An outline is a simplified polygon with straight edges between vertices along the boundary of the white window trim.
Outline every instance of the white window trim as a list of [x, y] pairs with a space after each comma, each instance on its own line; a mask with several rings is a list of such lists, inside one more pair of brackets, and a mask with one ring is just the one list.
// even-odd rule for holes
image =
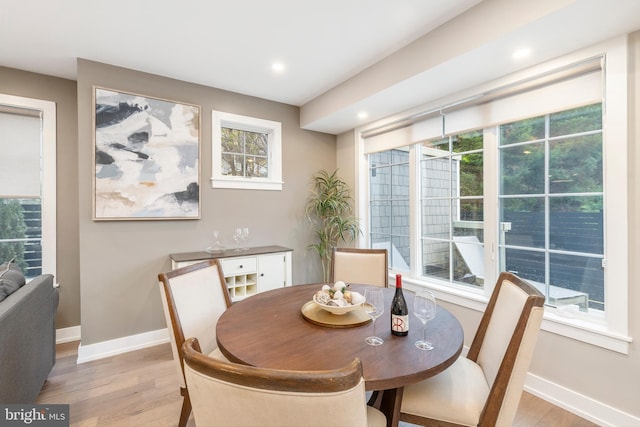
[[41, 201], [42, 217], [42, 272], [56, 276], [57, 259], [56, 254], [57, 241], [56, 232], [56, 146], [56, 106], [55, 102], [17, 96], [0, 94], [0, 104], [10, 105], [16, 107], [41, 111], [42, 165]]
[[[212, 111], [212, 172], [211, 183], [213, 188], [273, 190], [282, 190], [282, 138], [281, 123], [273, 121], [217, 111]], [[222, 175], [222, 153], [221, 136], [223, 127], [269, 134], [268, 155], [268, 164], [269, 178], [227, 176]]]
[[[628, 104], [628, 45], [626, 36], [621, 36], [586, 49], [468, 91], [463, 94], [456, 94], [452, 99], [436, 101], [441, 104], [472, 96], [474, 92], [480, 93], [493, 86], [498, 87], [518, 80], [602, 54], [606, 55], [604, 74], [603, 132], [606, 142], [604, 146], [605, 195], [610, 216], [612, 211], [611, 206], [615, 207], [616, 219], [607, 221], [605, 216], [605, 248], [607, 267], [605, 271], [606, 282], [605, 298], [607, 302], [606, 317], [601, 320], [561, 309], [546, 308], [541, 329], [546, 331], [628, 355], [631, 339], [628, 334], [628, 273], [629, 269], [628, 252], [628, 200], [627, 164], [618, 162], [614, 159], [626, 159], [629, 141], [627, 112]], [[416, 290], [425, 286], [434, 290], [438, 299], [483, 312], [494, 284], [485, 282], [485, 292], [475, 292], [448, 283], [440, 284], [432, 280], [415, 279], [420, 276], [415, 244], [418, 240], [416, 219], [411, 219], [413, 227], [412, 240], [412, 277], [404, 277], [409, 289]], [[358, 189], [356, 203], [363, 233], [359, 243], [363, 248], [368, 246], [369, 227], [368, 204], [368, 165], [363, 135], [368, 131], [420, 112], [436, 108], [436, 104], [421, 107], [357, 129], [355, 133], [356, 185]], [[494, 264], [496, 260], [493, 253], [491, 259], [485, 259], [485, 264]], [[490, 196], [485, 193], [485, 201]], [[413, 204], [410, 212], [415, 212]]]

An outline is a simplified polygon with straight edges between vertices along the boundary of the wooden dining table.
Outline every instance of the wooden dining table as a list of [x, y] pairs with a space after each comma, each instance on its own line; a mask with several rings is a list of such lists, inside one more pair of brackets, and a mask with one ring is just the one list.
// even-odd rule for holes
[[[383, 391], [375, 404], [387, 417], [387, 426], [398, 426], [403, 387], [420, 381], [442, 372], [459, 357], [463, 344], [463, 330], [458, 320], [448, 311], [441, 306], [437, 307], [436, 317], [427, 323], [427, 339], [433, 343], [434, 350], [421, 350], [415, 347], [415, 341], [422, 338], [422, 323], [411, 314], [414, 297], [414, 293], [405, 289], [404, 294], [410, 313], [410, 327], [408, 336], [400, 337], [391, 334], [389, 310], [395, 289], [384, 287], [385, 313], [375, 321], [375, 334], [385, 340], [382, 345], [372, 346], [365, 343], [365, 338], [373, 334], [373, 326], [370, 320], [352, 327], [335, 327], [316, 322], [304, 315], [302, 309], [321, 288], [323, 284], [308, 284], [280, 288], [255, 295], [238, 302], [224, 312], [218, 321], [216, 331], [217, 343], [223, 354], [231, 361], [265, 368], [297, 370], [328, 370], [344, 367], [356, 357], [361, 358], [366, 391]], [[350, 284], [350, 289], [364, 294], [367, 285]]]

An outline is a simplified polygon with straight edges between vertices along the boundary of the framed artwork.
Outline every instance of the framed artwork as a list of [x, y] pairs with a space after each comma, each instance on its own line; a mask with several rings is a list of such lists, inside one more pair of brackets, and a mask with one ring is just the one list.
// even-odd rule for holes
[[200, 219], [200, 188], [199, 175], [200, 135], [200, 107], [136, 94], [126, 93], [98, 87], [94, 87], [94, 180], [93, 208], [94, 220], [145, 220]]

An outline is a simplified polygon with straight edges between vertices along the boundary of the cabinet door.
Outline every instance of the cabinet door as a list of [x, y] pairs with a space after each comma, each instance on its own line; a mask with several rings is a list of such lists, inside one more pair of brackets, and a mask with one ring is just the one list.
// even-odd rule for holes
[[277, 253], [275, 254], [266, 254], [258, 256], [258, 292], [262, 292], [273, 289], [285, 286], [286, 270], [285, 253]]

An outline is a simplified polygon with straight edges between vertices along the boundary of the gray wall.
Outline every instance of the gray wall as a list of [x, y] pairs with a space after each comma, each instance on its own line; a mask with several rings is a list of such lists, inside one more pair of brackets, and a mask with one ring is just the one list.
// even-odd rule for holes
[[[317, 281], [321, 279], [320, 266], [313, 253], [306, 250], [312, 236], [304, 216], [304, 204], [307, 197], [311, 175], [319, 169], [331, 169], [335, 167], [336, 136], [301, 130], [298, 123], [299, 108], [291, 106], [85, 60], [78, 60], [78, 149], [80, 257], [82, 346], [159, 329], [166, 327], [157, 284], [157, 274], [170, 269], [168, 253], [203, 250], [212, 243], [212, 230], [219, 229], [225, 245], [231, 244], [231, 231], [238, 226], [250, 227], [254, 246], [275, 244], [293, 248], [293, 282], [300, 283]], [[92, 221], [92, 137], [93, 85], [193, 104], [201, 106], [201, 219], [164, 221]], [[282, 122], [283, 172], [284, 187], [282, 191], [265, 191], [212, 189], [209, 182], [211, 175], [211, 109]]]
[[[158, 273], [170, 269], [168, 253], [202, 250], [211, 244], [211, 230], [218, 229], [225, 244], [231, 245], [231, 230], [238, 226], [249, 226], [254, 246], [276, 244], [293, 248], [293, 282], [298, 283], [317, 282], [322, 278], [321, 268], [315, 254], [305, 249], [313, 238], [303, 213], [311, 175], [321, 169], [333, 170], [336, 166], [336, 136], [302, 130], [299, 126], [299, 111], [296, 107], [79, 59], [78, 82], [8, 68], [0, 66], [0, 93], [53, 101], [57, 107], [57, 279], [60, 284], [60, 304], [56, 320], [58, 329], [82, 325], [82, 344], [86, 345], [165, 328], [156, 279]], [[92, 221], [92, 163], [93, 159], [91, 122], [93, 85], [201, 105], [201, 219], [190, 221]], [[283, 129], [283, 191], [226, 190], [210, 188], [211, 164], [211, 109], [280, 121]]]
[[57, 251], [56, 281], [60, 284], [60, 301], [56, 321], [56, 328], [64, 328], [80, 325], [80, 289], [79, 266], [78, 205], [77, 184], [78, 180], [77, 133], [77, 101], [75, 81], [57, 78], [8, 68], [0, 67], [0, 93], [51, 101], [56, 103], [57, 131]]

